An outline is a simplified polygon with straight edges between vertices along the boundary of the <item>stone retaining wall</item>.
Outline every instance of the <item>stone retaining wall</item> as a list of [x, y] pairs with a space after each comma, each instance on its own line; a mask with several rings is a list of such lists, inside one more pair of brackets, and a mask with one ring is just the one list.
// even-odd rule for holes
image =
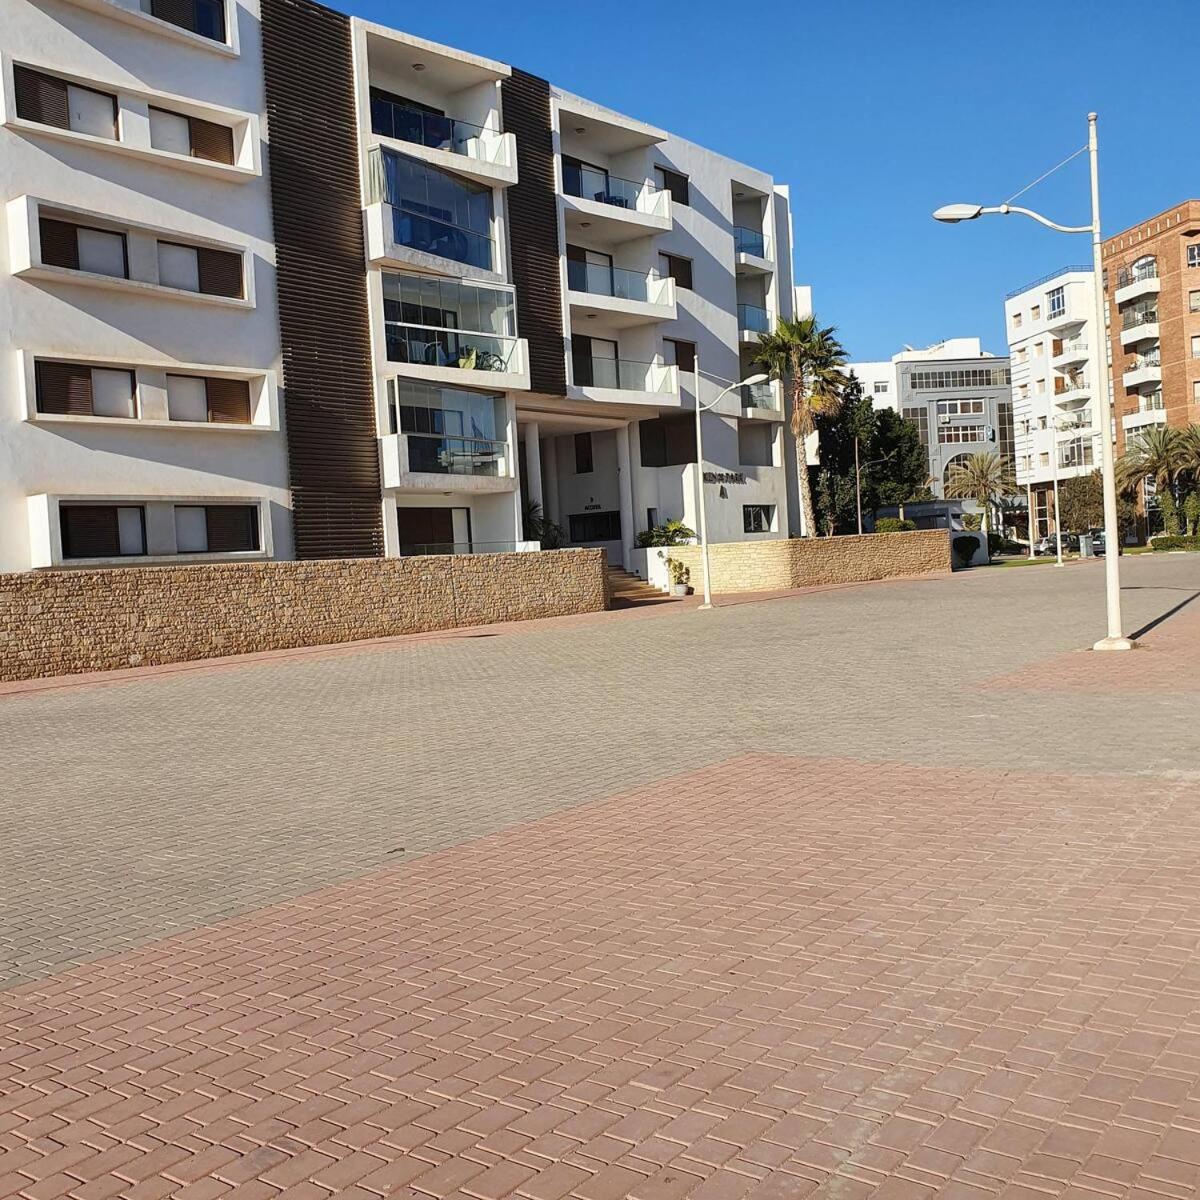
[[337, 643], [475, 625], [599, 611], [608, 608], [605, 552], [597, 548], [525, 553], [293, 562], [237, 563], [0, 575], [0, 681], [191, 660], [274, 649]]
[[[786, 539], [711, 544], [710, 564], [713, 593], [776, 590], [948, 572], [952, 567], [948, 532], [943, 529], [824, 538]], [[663, 552], [687, 565], [693, 589], [702, 587], [700, 547], [692, 545], [673, 547]]]

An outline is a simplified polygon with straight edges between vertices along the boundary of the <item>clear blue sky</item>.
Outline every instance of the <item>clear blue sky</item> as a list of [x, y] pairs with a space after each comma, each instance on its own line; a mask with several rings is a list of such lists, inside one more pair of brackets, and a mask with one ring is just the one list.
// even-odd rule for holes
[[[1090, 261], [1089, 239], [1052, 233], [1021, 217], [991, 218], [953, 227], [934, 224], [928, 213], [947, 201], [1001, 202], [1086, 141], [1086, 112], [1099, 111], [1103, 224], [1109, 234], [1200, 192], [1196, 39], [1197, 0], [1157, 0], [1141, 7], [1126, 0], [1091, 0], [1075, 9], [1029, 0], [992, 4], [938, 0], [771, 0], [749, 6], [707, 0], [585, 4], [529, 0], [497, 9], [493, 0], [421, 5], [333, 0], [336, 7], [523, 68], [595, 100], [766, 170], [792, 190], [797, 280], [813, 284], [818, 316], [837, 326], [852, 359], [874, 359], [951, 336], [982, 336], [985, 348], [1005, 353], [1001, 302], [1005, 293], [1065, 264]], [[1028, 195], [1030, 206], [1071, 225], [1088, 220], [1086, 156]]]

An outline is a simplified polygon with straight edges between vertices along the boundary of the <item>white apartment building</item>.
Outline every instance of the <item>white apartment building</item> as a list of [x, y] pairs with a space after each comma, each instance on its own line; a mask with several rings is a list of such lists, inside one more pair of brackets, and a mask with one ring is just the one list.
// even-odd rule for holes
[[[675, 517], [696, 525], [694, 409], [750, 373], [756, 336], [795, 311], [788, 193], [767, 175], [505, 65], [298, 0], [2, 0], [0, 168], [4, 221], [0, 308], [0, 569], [259, 557], [329, 557], [535, 549], [528, 504], [561, 527], [568, 545], [605, 545], [612, 561], [628, 563], [638, 532]], [[790, 458], [780, 384], [735, 390], [704, 415], [703, 479], [713, 540], [787, 536]]]
[[1031, 499], [1038, 536], [1053, 530], [1056, 519], [1052, 497], [1054, 481], [1089, 474], [1100, 465], [1102, 393], [1098, 390], [1108, 376], [1107, 335], [1096, 332], [1094, 277], [1091, 266], [1067, 267], [1009, 294], [1004, 305], [1012, 374], [1016, 481]]
[[888, 360], [849, 363], [847, 369], [856, 375], [876, 409], [890, 408], [915, 424], [928, 454], [931, 491], [941, 497], [950, 468], [975, 452], [996, 452], [1011, 459], [1013, 451], [1013, 412], [1008, 359], [983, 351], [980, 338], [952, 338], [918, 350], [908, 346]]
[[240, 557], [289, 557], [292, 552], [287, 456], [276, 402], [280, 359], [270, 195], [263, 164], [262, 71], [257, 4], [225, 0], [60, 0], [52, 4], [0, 1], [0, 205], [0, 572], [42, 567]]

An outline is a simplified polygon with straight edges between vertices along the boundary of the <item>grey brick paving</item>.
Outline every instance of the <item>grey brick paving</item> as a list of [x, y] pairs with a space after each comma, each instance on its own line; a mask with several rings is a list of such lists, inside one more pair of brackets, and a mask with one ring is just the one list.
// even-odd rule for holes
[[[1200, 738], [1193, 717], [1196, 689], [1114, 695], [978, 689], [984, 680], [1091, 642], [1103, 627], [1103, 589], [1099, 564], [987, 571], [730, 606], [710, 613], [685, 612], [443, 641], [419, 641], [327, 658], [268, 663], [0, 700], [0, 978], [13, 982], [55, 972], [65, 965], [263, 905], [569, 807], [753, 750], [938, 765], [1200, 776]], [[1200, 596], [1200, 555], [1126, 559], [1125, 595], [1130, 627], [1137, 628]]]

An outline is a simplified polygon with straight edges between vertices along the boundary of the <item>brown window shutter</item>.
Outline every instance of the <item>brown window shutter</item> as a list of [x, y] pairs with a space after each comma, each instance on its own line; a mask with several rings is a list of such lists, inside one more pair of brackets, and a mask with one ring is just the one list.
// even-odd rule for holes
[[200, 291], [206, 294], [239, 298], [243, 297], [242, 261], [241, 254], [202, 247], [197, 247], [197, 256]]
[[205, 381], [209, 422], [217, 422], [247, 424], [251, 421], [250, 410], [249, 382], [245, 380], [214, 377], [207, 377]]
[[89, 415], [93, 413], [92, 380], [90, 367], [77, 364], [43, 361], [36, 361], [35, 369], [37, 411], [44, 413], [78, 415]]
[[194, 32], [196, 25], [194, 0], [152, 0], [151, 11], [152, 15], [167, 22]]
[[209, 553], [220, 553], [240, 551], [253, 551], [259, 549], [257, 517], [257, 507], [249, 505], [208, 505], [205, 510]]
[[231, 165], [234, 161], [233, 130], [229, 127], [189, 116], [192, 156]]
[[41, 248], [41, 260], [44, 264], [75, 269], [79, 268], [77, 233], [75, 225], [42, 216], [39, 220], [39, 229]]
[[70, 129], [68, 95], [68, 85], [64, 81], [20, 65], [13, 67], [17, 116], [23, 119], [64, 129]]
[[120, 542], [117, 507], [112, 505], [65, 505], [60, 508], [60, 524], [62, 539], [62, 551], [64, 559], [114, 557], [120, 554]]

